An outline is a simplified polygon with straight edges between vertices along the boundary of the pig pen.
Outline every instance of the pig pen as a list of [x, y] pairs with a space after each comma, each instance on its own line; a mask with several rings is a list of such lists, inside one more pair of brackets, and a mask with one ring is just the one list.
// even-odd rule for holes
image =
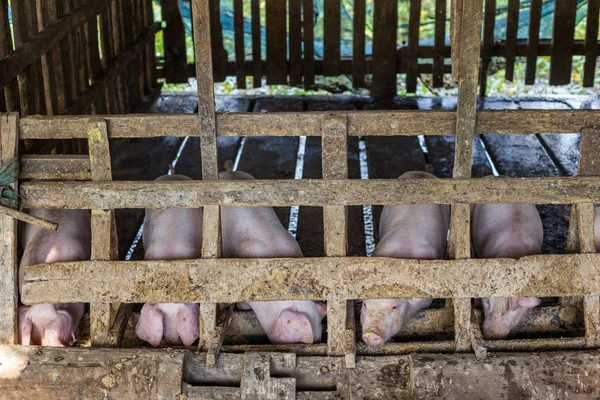
[[[452, 99], [375, 102], [365, 98], [325, 99], [214, 99], [212, 86], [212, 63], [206, 25], [208, 5], [195, 1], [197, 66], [199, 113], [66, 116], [23, 116], [13, 113], [0, 115], [1, 165], [18, 158], [21, 164], [18, 188], [24, 208], [76, 208], [92, 210], [92, 261], [28, 266], [21, 298], [23, 303], [90, 302], [90, 347], [61, 349], [16, 346], [17, 286], [17, 227], [14, 218], [2, 215], [0, 391], [14, 398], [380, 398], [479, 397], [587, 398], [598, 395], [600, 315], [599, 259], [593, 244], [594, 205], [600, 197], [598, 164], [600, 117], [596, 100], [551, 111], [541, 103], [485, 102], [478, 108], [476, 99], [479, 26], [464, 22], [464, 16], [481, 16], [481, 2], [464, 0], [454, 16], [455, 42], [462, 50], [452, 64], [460, 88], [455, 110]], [[453, 205], [448, 259], [431, 261], [367, 258], [369, 231], [375, 238], [381, 205], [401, 203], [443, 203]], [[540, 203], [546, 230], [545, 254], [517, 259], [470, 259], [469, 203]], [[285, 227], [297, 220], [296, 236], [307, 257], [303, 259], [220, 259], [219, 207], [223, 205], [274, 205]], [[180, 261], [142, 261], [133, 248], [131, 261], [122, 261], [131, 249], [144, 208], [205, 207], [203, 259]], [[327, 333], [321, 345], [265, 345], [251, 313], [234, 311], [230, 305], [242, 300], [314, 299], [328, 301]], [[134, 302], [200, 302], [201, 339], [197, 347], [182, 349], [142, 349], [126, 335]], [[372, 350], [356, 339], [355, 300], [384, 296], [446, 299], [420, 314], [394, 342]], [[479, 314], [471, 299], [498, 296], [539, 296], [551, 298], [520, 325], [510, 340], [486, 341], [481, 338]], [[89, 155], [19, 154], [18, 140], [34, 144], [70, 139], [83, 140]], [[165, 174], [168, 163], [159, 166], [158, 159], [175, 160], [184, 137], [190, 137], [178, 160], [177, 170], [201, 181], [152, 183], [155, 174]], [[228, 158], [259, 181], [217, 181], [217, 172]], [[428, 162], [443, 180], [428, 182], [396, 179], [403, 171], [424, 169]], [[480, 180], [484, 170], [514, 177]], [[559, 205], [572, 205], [569, 223], [560, 216]], [[148, 154], [146, 142], [153, 140], [161, 152]], [[297, 156], [303, 156], [302, 180], [298, 179]], [[372, 205], [370, 225], [366, 205]]]

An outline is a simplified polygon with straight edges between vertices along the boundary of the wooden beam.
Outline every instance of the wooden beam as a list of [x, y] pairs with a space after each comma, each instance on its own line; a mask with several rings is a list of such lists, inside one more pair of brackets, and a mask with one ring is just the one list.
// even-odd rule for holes
[[245, 53], [244, 15], [243, 14], [243, 0], [234, 0], [233, 6], [234, 10], [234, 31], [235, 53], [237, 84], [237, 89], [246, 89], [246, 77], [244, 69]]
[[584, 72], [583, 87], [593, 87], [598, 53], [598, 31], [600, 8], [600, 0], [588, 0], [587, 4], [588, 6], [588, 10], [586, 24], [585, 54], [586, 56], [584, 68]]
[[179, 7], [177, 0], [165, 0], [161, 2], [162, 8], [162, 18], [166, 23], [166, 27], [163, 32], [164, 38], [164, 47], [165, 53], [164, 72], [167, 83], [188, 83], [186, 47], [185, 30]]
[[398, 5], [396, 1], [384, 0], [375, 0], [374, 5], [373, 59], [373, 64], [371, 92], [371, 96], [376, 97], [391, 97], [397, 94], [396, 86], [397, 56], [396, 52], [397, 42], [397, 37]]
[[323, 59], [323, 74], [326, 76], [336, 76], [340, 75], [341, 69], [340, 70], [341, 60], [340, 56], [341, 28], [341, 4], [340, 0], [329, 0], [324, 3], [324, 36]]
[[103, 11], [111, 2], [111, 0], [92, 0], [84, 7], [78, 9], [49, 25], [41, 32], [32, 37], [27, 43], [17, 49], [7, 57], [0, 61], [0, 87], [5, 87], [23, 71], [27, 67], [35, 62], [43, 55], [47, 53], [69, 34], [86, 22], [93, 18]]
[[289, 51], [290, 55], [289, 59], [290, 69], [290, 86], [300, 86], [302, 83], [302, 35], [302, 0], [289, 0]]
[[571, 82], [572, 59], [577, 5], [577, 0], [563, 0], [556, 3], [554, 13], [552, 49], [550, 72], [550, 85], [565, 85]]
[[20, 162], [19, 179], [48, 180], [91, 180], [91, 168], [89, 156], [83, 155], [22, 155]]
[[[217, 135], [222, 137], [253, 136], [321, 136], [321, 126], [324, 120], [330, 116], [348, 116], [348, 136], [387, 136], [454, 135], [456, 128], [457, 114], [453, 111], [422, 111], [349, 111], [327, 112], [277, 113], [228, 113], [216, 115], [217, 127]], [[600, 113], [593, 110], [485, 110], [477, 112], [476, 134], [492, 133], [505, 134], [564, 133], [580, 132], [582, 129], [600, 126]], [[198, 118], [192, 114], [130, 114], [101, 116], [107, 121], [109, 138], [142, 138], [167, 136], [182, 137], [193, 135], [198, 131]], [[86, 138], [86, 130], [81, 128], [81, 121], [86, 116], [57, 116], [53, 117], [31, 116], [19, 120], [20, 139], [59, 139]]]
[[262, 86], [262, 48], [260, 10], [259, 0], [251, 0], [252, 20], [252, 65], [253, 87], [257, 88]]
[[416, 92], [418, 73], [418, 57], [419, 37], [421, 9], [421, 0], [410, 0], [409, 13], [408, 40], [408, 56], [403, 61], [407, 64], [406, 87], [407, 92], [412, 93]]
[[[285, 259], [206, 259], [163, 261], [86, 261], [48, 264], [26, 267], [21, 300], [26, 304], [82, 302], [118, 302], [135, 303], [194, 302], [231, 303], [241, 301], [306, 300], [346, 300], [370, 298], [395, 298], [414, 297], [437, 298], [518, 297], [561, 297], [583, 295], [600, 295], [600, 254], [541, 255], [524, 257], [517, 259], [411, 260], [371, 257], [336, 257]], [[227, 282], [227, 290], [222, 290], [223, 282]]]
[[179, 181], [175, 182], [133, 181], [103, 182], [24, 182], [20, 188], [23, 208], [109, 209], [138, 208], [167, 208], [171, 207], [192, 208], [221, 205], [234, 206], [262, 206], [287, 207], [295, 205], [308, 206], [362, 205], [369, 204], [376, 198], [379, 205], [413, 204], [500, 203], [546, 204], [589, 203], [596, 202], [600, 196], [600, 177], [549, 177], [545, 178], [498, 178], [493, 180], [471, 179], [447, 179], [429, 180], [425, 183], [418, 179], [388, 180], [270, 180], [248, 181]]
[[[0, 340], [0, 344], [18, 344], [18, 298], [19, 294], [17, 252], [18, 248], [17, 233], [17, 220], [4, 214], [0, 214]], [[5, 165], [18, 157], [18, 116], [15, 112], [8, 114], [0, 114], [0, 165]], [[14, 191], [18, 191], [17, 180], [8, 186]]]
[[266, 49], [267, 67], [266, 72], [267, 80], [267, 84], [271, 85], [276, 84], [287, 84], [287, 68], [285, 68], [287, 61], [287, 15], [286, 0], [271, 0], [266, 3]]
[[539, 45], [540, 26], [541, 20], [542, 0], [531, 0], [530, 15], [529, 23], [528, 44], [529, 50], [527, 55], [527, 59], [525, 80], [525, 84], [530, 85], [535, 83], [536, 70]]
[[304, 53], [303, 67], [304, 79], [304, 86], [306, 90], [311, 89], [314, 84], [314, 78], [315, 74], [314, 67], [315, 63], [314, 56], [314, 19], [313, 0], [303, 0], [303, 25]]
[[519, 17], [520, 0], [508, 0], [508, 4], [506, 22], [505, 54], [506, 67], [505, 68], [505, 79], [512, 82], [514, 77], [514, 65], [515, 59]]

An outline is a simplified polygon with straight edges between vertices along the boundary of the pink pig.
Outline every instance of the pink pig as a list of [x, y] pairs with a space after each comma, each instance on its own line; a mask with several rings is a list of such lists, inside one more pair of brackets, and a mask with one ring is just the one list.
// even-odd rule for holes
[[[21, 228], [21, 237], [24, 250], [19, 269], [19, 281], [22, 286], [24, 266], [47, 263], [89, 260], [91, 248], [90, 213], [86, 210], [29, 210], [30, 214], [59, 224], [57, 232], [30, 225], [23, 224]], [[19, 307], [19, 343], [26, 345], [59, 346], [71, 346], [75, 340], [78, 326], [84, 311], [84, 303], [72, 304], [44, 304]]]
[[[380, 240], [372, 256], [411, 259], [440, 259], [445, 257], [449, 222], [449, 206], [445, 205], [420, 204], [416, 205], [407, 205], [387, 206], [383, 209], [380, 221]], [[415, 298], [408, 299], [364, 299], [361, 312], [362, 336], [363, 341], [369, 346], [380, 346], [400, 331], [406, 322], [422, 309], [430, 305], [433, 299]], [[424, 172], [409, 172], [402, 175], [399, 179], [437, 179], [434, 175]]]
[[[472, 206], [472, 213], [471, 222], [473, 250], [476, 256], [482, 258], [517, 258], [529, 255], [541, 254], [543, 238], [543, 229], [541, 219], [535, 205], [527, 204], [482, 204]], [[531, 309], [539, 305], [540, 301], [536, 296], [526, 298], [482, 298], [484, 313], [483, 336], [487, 339], [501, 339], [507, 337], [511, 329], [515, 327]]]
[[[201, 257], [203, 209], [177, 209], [169, 209], [147, 210], [144, 221], [143, 240], [145, 252], [145, 260], [161, 260], [192, 259]], [[155, 347], [159, 345], [180, 345], [191, 346], [199, 336], [199, 305], [195, 304], [163, 303], [165, 304], [144, 304], [136, 328], [136, 333], [138, 337], [148, 342]], [[191, 180], [187, 177], [182, 175], [166, 175], [157, 179], [157, 181], [174, 180]]]
[[[227, 258], [259, 258], [302, 257], [302, 253], [296, 240], [283, 228], [272, 207], [238, 207], [222, 206], [221, 211], [223, 251], [223, 256]], [[260, 324], [272, 343], [278, 344], [287, 343], [312, 343], [321, 341], [322, 329], [322, 320], [326, 312], [325, 305], [311, 301], [270, 301], [268, 302], [252, 302], [240, 304], [242, 306], [250, 307], [255, 313]], [[226, 164], [228, 171], [220, 173], [219, 180], [254, 180], [252, 176], [243, 172], [231, 172], [231, 165]]]

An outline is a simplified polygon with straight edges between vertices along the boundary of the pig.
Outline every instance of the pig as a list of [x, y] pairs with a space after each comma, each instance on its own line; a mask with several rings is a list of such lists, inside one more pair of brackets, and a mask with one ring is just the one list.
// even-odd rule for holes
[[[57, 231], [48, 230], [32, 225], [23, 225], [21, 229], [21, 240], [24, 251], [20, 264], [19, 273], [20, 288], [22, 285], [25, 266], [47, 263], [89, 260], [91, 251], [91, 238], [90, 213], [86, 210], [28, 210], [29, 214], [58, 223]], [[19, 343], [23, 345], [36, 345], [60, 347], [72, 345], [76, 338], [78, 326], [84, 312], [84, 303], [71, 303], [69, 304], [44, 304], [29, 306], [20, 306], [19, 311]]]
[[[201, 257], [203, 209], [171, 209], [145, 210], [143, 234], [143, 241], [145, 253], [144, 260], [161, 260], [192, 259]], [[155, 347], [161, 345], [180, 345], [191, 346], [199, 336], [199, 304], [164, 303], [162, 304], [145, 304], [141, 310], [140, 317], [136, 326], [136, 333], [138, 337]], [[188, 176], [174, 174], [160, 177], [156, 181], [172, 181], [191, 180]]]
[[[297, 242], [281, 224], [272, 207], [244, 207], [222, 206], [221, 213], [223, 253], [224, 258], [272, 258], [303, 257], [302, 253]], [[261, 326], [271, 342], [275, 344], [296, 343], [315, 343], [321, 341], [322, 329], [322, 320], [326, 313], [326, 308], [323, 304], [312, 301], [279, 301], [239, 303], [238, 308], [250, 308], [254, 311]], [[230, 161], [226, 165], [226, 171], [220, 173], [219, 180], [254, 180], [252, 176], [244, 172], [232, 170]]]
[[[535, 205], [527, 204], [478, 204], [471, 207], [472, 249], [476, 257], [485, 258], [518, 258], [529, 255], [541, 254], [543, 238], [543, 229], [540, 216]], [[515, 327], [531, 309], [539, 305], [540, 301], [536, 296], [525, 298], [483, 298], [482, 302], [484, 314], [483, 333], [484, 338], [493, 340], [506, 338], [509, 334], [511, 329]]]
[[[411, 259], [441, 259], [445, 257], [449, 224], [449, 206], [445, 205], [426, 204], [406, 205], [384, 206], [380, 221], [380, 239], [372, 256]], [[411, 319], [417, 312], [431, 304], [433, 299], [415, 298], [405, 299], [367, 299], [363, 301], [361, 312], [362, 338], [366, 345], [372, 347], [381, 345], [399, 332], [407, 321]], [[399, 179], [438, 179], [433, 175], [426, 172], [414, 171], [403, 174]]]

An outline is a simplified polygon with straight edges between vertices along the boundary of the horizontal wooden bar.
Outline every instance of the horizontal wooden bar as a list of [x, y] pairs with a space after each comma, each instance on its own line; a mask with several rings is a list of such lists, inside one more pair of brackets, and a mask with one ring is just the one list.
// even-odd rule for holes
[[44, 28], [44, 30], [35, 35], [25, 44], [17, 49], [7, 57], [0, 61], [0, 88], [7, 86], [11, 82], [27, 67], [39, 59], [53, 48], [70, 33], [99, 14], [110, 4], [112, 0], [94, 0], [88, 1], [85, 6], [78, 9]]
[[51, 179], [68, 180], [91, 180], [91, 166], [89, 156], [85, 155], [22, 155], [20, 161], [19, 179], [26, 179], [47, 180]]
[[23, 206], [27, 208], [111, 209], [136, 208], [195, 208], [210, 205], [233, 206], [317, 206], [378, 204], [376, 205], [482, 203], [547, 204], [595, 203], [600, 201], [600, 177], [547, 177], [541, 178], [448, 179], [424, 180], [420, 179], [360, 180], [266, 180], [212, 181], [181, 181], [159, 182], [152, 181], [84, 182], [30, 182], [21, 184], [20, 193], [23, 198]]
[[600, 254], [582, 254], [529, 256], [518, 259], [412, 260], [371, 257], [338, 257], [283, 259], [209, 259], [162, 261], [86, 261], [48, 264], [26, 267], [21, 300], [27, 304], [87, 302], [159, 303], [172, 302], [183, 303], [291, 300], [309, 299], [316, 300], [349, 300], [371, 298], [399, 298], [414, 297], [437, 298], [517, 297], [537, 296], [542, 297], [592, 295], [600, 295]]
[[[333, 117], [348, 118], [348, 136], [406, 136], [429, 135], [453, 135], [455, 128], [457, 114], [453, 111], [440, 111], [420, 110], [418, 111], [360, 111], [281, 113], [229, 113], [217, 114], [217, 134], [222, 137], [253, 136], [322, 136], [321, 127], [324, 121]], [[600, 127], [600, 112], [593, 110], [485, 110], [477, 112], [477, 133], [524, 134], [547, 133], [576, 133], [585, 128]], [[169, 136], [180, 137], [198, 135], [199, 125], [198, 118], [193, 114], [134, 114], [97, 116], [107, 121], [109, 138], [139, 138]], [[87, 132], [82, 122], [90, 117], [82, 116], [32, 116], [20, 119], [20, 139], [54, 139], [87, 138]]]

